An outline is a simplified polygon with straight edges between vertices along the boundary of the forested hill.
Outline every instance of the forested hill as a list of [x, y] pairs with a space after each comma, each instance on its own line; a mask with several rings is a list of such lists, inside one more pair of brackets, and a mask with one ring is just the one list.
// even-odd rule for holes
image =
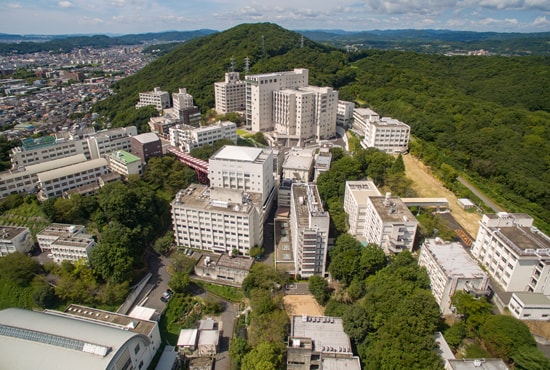
[[206, 111], [214, 105], [214, 81], [221, 81], [230, 67], [230, 58], [235, 57], [237, 71], [244, 71], [244, 57], [250, 57], [252, 74], [306, 68], [310, 69], [310, 84], [333, 87], [339, 90], [341, 98], [356, 102], [356, 106], [369, 106], [384, 116], [392, 116], [412, 126], [412, 133], [418, 140], [411, 145], [412, 151], [442, 175], [451, 187], [458, 171], [466, 171], [475, 182], [508, 211], [529, 213], [537, 219], [537, 225], [550, 233], [550, 110], [550, 57], [477, 57], [432, 55], [407, 52], [373, 50], [350, 54], [306, 40], [301, 48], [301, 35], [272, 24], [245, 24], [226, 31], [190, 41], [149, 65], [136, 74], [119, 82], [115, 87], [116, 95], [96, 105], [96, 110], [110, 117], [114, 126], [130, 125], [136, 118], [134, 107], [140, 91], [148, 91], [157, 86], [172, 92], [181, 87], [186, 87], [202, 110]]

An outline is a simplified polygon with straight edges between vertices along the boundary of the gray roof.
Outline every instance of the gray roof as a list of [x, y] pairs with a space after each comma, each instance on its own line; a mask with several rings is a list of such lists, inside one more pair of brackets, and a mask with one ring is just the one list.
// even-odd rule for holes
[[533, 305], [540, 306], [544, 306], [550, 309], [550, 298], [541, 293], [521, 292], [514, 292], [513, 294], [522, 302], [527, 306], [531, 306]]
[[212, 156], [212, 159], [231, 160], [236, 161], [255, 162], [260, 155], [263, 151], [262, 149], [250, 147], [230, 146], [225, 146]]
[[328, 353], [336, 353], [348, 355], [352, 353], [350, 340], [343, 328], [343, 322], [341, 318], [324, 316], [312, 316], [302, 315], [302, 316], [292, 316], [291, 333], [290, 337], [311, 338], [314, 343], [314, 350], [319, 352]]
[[43, 182], [50, 181], [61, 177], [70, 175], [101, 167], [107, 167], [107, 160], [104, 158], [100, 158], [98, 159], [92, 160], [63, 167], [40, 173], [37, 175], [40, 181]]
[[10, 369], [37, 369], [68, 370], [107, 369], [114, 358], [127, 346], [129, 341], [138, 340], [144, 341], [147, 345], [151, 342], [147, 337], [127, 330], [123, 330], [88, 321], [65, 316], [61, 313], [58, 314], [32, 311], [15, 308], [9, 308], [0, 311], [0, 347], [2, 351], [1, 363], [3, 368]]
[[508, 370], [508, 368], [502, 359], [456, 359], [454, 360], [447, 360], [451, 370]]

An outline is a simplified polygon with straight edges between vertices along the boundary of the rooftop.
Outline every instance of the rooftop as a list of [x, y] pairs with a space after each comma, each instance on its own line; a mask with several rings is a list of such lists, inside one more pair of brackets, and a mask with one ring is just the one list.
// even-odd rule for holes
[[160, 141], [159, 137], [154, 133], [148, 132], [149, 133], [138, 134], [140, 135], [133, 136], [133, 138], [143, 144], [148, 143]]
[[323, 206], [318, 193], [317, 186], [313, 185], [294, 183], [292, 186], [293, 197], [295, 204], [295, 208], [297, 211], [297, 217], [300, 227], [310, 227], [310, 215], [319, 217], [320, 216], [324, 216], [328, 217], [328, 213], [324, 211]]
[[81, 231], [85, 228], [83, 225], [64, 224], [60, 223], [52, 223], [39, 232], [37, 236], [54, 236], [58, 237], [66, 235], [72, 235]]
[[[247, 202], [243, 203], [244, 194], [241, 194], [241, 199], [236, 199], [233, 201], [228, 201], [214, 200], [210, 198], [211, 188], [205, 185], [193, 184], [178, 193], [172, 202], [172, 206], [185, 205], [186, 208], [192, 208], [209, 211], [223, 211], [240, 214], [249, 214], [253, 209], [252, 204], [261, 204], [261, 194], [253, 193], [248, 193]], [[239, 191], [233, 191], [236, 193]]]
[[283, 168], [287, 169], [308, 170], [312, 168], [314, 157], [313, 151], [305, 149], [298, 150], [292, 149], [288, 154], [283, 164]]
[[537, 253], [537, 250], [546, 250], [544, 253], [548, 254], [550, 250], [550, 239], [546, 235], [535, 228], [514, 226], [510, 227], [502, 227], [494, 228], [496, 234], [499, 234], [513, 243], [513, 245], [521, 254], [530, 255]]
[[204, 261], [207, 256], [210, 257], [210, 261], [215, 263], [215, 265], [228, 268], [249, 271], [251, 267], [254, 262], [254, 258], [243, 256], [239, 256], [231, 257], [226, 254], [208, 254], [204, 253], [197, 262], [197, 265], [201, 264], [204, 265]]
[[450, 277], [482, 278], [487, 276], [484, 272], [462, 246], [459, 242], [444, 242], [439, 239], [426, 239], [423, 247], [429, 251], [441, 267], [446, 275]]
[[140, 161], [140, 158], [126, 151], [122, 150], [118, 150], [118, 151], [111, 153], [110, 156], [112, 158], [123, 162], [127, 164], [135, 162]]
[[400, 197], [393, 197], [388, 194], [384, 198], [383, 196], [377, 197], [371, 197], [369, 198], [383, 222], [401, 223], [408, 222], [413, 222], [417, 223], [416, 219], [405, 204], [403, 202]]
[[329, 353], [352, 354], [350, 338], [344, 332], [342, 319], [337, 317], [321, 316], [311, 316], [303, 315], [301, 316], [293, 316], [292, 319], [290, 337], [296, 337], [311, 338], [314, 343], [314, 350], [320, 352]]
[[83, 248], [87, 248], [92, 244], [96, 244], [92, 236], [87, 234], [79, 234], [75, 236], [65, 235], [60, 237], [52, 244], [52, 248], [54, 245], [60, 247], [67, 246], [65, 247]]
[[381, 194], [375, 185], [373, 181], [346, 181], [346, 187], [351, 193], [356, 201], [358, 205], [366, 205], [367, 199], [374, 196], [381, 196]]
[[545, 306], [545, 308], [550, 308], [550, 298], [541, 293], [521, 292], [514, 292], [513, 294], [517, 296], [519, 300], [520, 300], [527, 305], [532, 305]]
[[502, 359], [456, 359], [452, 360], [448, 360], [448, 364], [452, 370], [507, 370], [509, 369], [506, 365]]
[[44, 172], [38, 173], [39, 181], [44, 182], [53, 180], [57, 179], [61, 177], [83, 172], [102, 167], [107, 167], [107, 162], [105, 158], [96, 159], [74, 164]]
[[263, 151], [262, 149], [250, 147], [230, 146], [224, 146], [210, 158], [218, 161], [219, 160], [229, 160], [233, 161], [254, 162], [259, 158]]
[[25, 227], [16, 227], [12, 226], [0, 225], [0, 240], [11, 240], [20, 234], [26, 231], [27, 231], [28, 233], [29, 229]]

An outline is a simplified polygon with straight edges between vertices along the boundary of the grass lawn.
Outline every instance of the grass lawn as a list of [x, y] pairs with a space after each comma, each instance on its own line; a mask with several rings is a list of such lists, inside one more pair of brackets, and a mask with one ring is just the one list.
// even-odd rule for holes
[[195, 283], [211, 293], [227, 300], [234, 302], [240, 302], [244, 297], [244, 295], [241, 288], [238, 288], [226, 286], [211, 284], [206, 282], [200, 281], [194, 281]]

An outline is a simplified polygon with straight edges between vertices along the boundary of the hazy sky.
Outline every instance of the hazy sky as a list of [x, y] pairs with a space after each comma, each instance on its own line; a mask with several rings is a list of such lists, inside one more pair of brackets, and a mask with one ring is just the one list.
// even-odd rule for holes
[[325, 0], [286, 0], [268, 1], [214, 0], [65, 0], [58, 1], [39, 0], [0, 0], [0, 33], [23, 34], [70, 34], [74, 33], [95, 34], [129, 34], [175, 30], [193, 30], [204, 28], [224, 30], [242, 23], [273, 22], [291, 30], [317, 29], [371, 30], [378, 29], [440, 29], [509, 32], [537, 32], [550, 31], [550, 0]]

